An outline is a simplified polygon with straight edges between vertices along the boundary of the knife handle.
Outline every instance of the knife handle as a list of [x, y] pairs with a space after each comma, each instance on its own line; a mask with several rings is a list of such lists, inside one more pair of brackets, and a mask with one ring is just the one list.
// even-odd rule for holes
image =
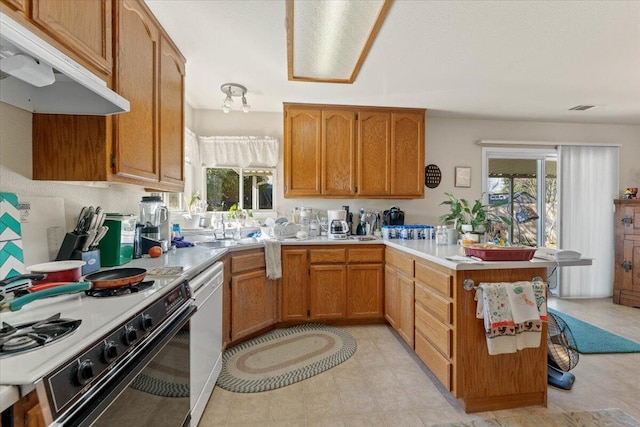
[[14, 299], [9, 304], [10, 311], [18, 311], [25, 305], [36, 300], [41, 298], [61, 295], [79, 292], [89, 290], [91, 289], [91, 282], [80, 282], [76, 283], [71, 283], [67, 285], [63, 285], [47, 289], [30, 294]]

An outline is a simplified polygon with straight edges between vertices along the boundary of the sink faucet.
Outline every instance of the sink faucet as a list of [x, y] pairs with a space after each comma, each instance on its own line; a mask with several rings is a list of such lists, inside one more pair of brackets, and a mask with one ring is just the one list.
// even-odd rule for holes
[[[226, 237], [226, 231], [224, 218], [224, 214], [220, 214], [220, 219], [219, 224], [221, 225], [220, 227], [222, 230], [222, 235], [219, 239], [220, 239], [224, 240]], [[219, 227], [214, 226], [214, 238], [218, 239], [217, 234], [218, 228]]]

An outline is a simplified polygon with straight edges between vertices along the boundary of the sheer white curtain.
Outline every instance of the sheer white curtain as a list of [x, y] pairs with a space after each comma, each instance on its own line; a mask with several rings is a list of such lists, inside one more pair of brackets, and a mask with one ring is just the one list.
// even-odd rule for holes
[[202, 166], [211, 167], [276, 167], [278, 160], [278, 139], [270, 137], [240, 136], [211, 136], [209, 137], [199, 137], [200, 147], [200, 158]]
[[559, 291], [559, 297], [607, 297], [612, 295], [614, 259], [614, 234], [613, 225], [614, 219], [613, 202], [618, 190], [618, 147], [564, 145], [559, 148], [560, 169], [559, 173], [560, 199], [560, 227], [559, 248], [577, 250], [586, 258], [593, 258], [593, 266], [565, 267], [561, 268]]

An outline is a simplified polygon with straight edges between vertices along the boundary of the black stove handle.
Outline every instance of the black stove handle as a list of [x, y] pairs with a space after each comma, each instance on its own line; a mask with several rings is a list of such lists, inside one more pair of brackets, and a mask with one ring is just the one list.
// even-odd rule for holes
[[41, 280], [46, 279], [47, 275], [43, 273], [35, 273], [33, 274], [23, 274], [0, 280], [0, 287], [4, 287], [16, 281], [21, 280]]

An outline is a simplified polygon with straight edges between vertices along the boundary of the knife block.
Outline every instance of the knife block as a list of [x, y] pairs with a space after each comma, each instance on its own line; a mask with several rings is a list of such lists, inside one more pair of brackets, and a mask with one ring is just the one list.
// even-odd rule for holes
[[74, 251], [80, 251], [87, 238], [87, 234], [66, 233], [65, 237], [60, 248], [55, 260], [58, 261], [74, 259], [79, 259], [77, 258], [72, 258]]
[[100, 250], [99, 249], [83, 252], [79, 250], [74, 250], [70, 259], [86, 261], [86, 264], [82, 266], [81, 270], [81, 274], [84, 276], [90, 273], [97, 271], [101, 268], [100, 257]]

